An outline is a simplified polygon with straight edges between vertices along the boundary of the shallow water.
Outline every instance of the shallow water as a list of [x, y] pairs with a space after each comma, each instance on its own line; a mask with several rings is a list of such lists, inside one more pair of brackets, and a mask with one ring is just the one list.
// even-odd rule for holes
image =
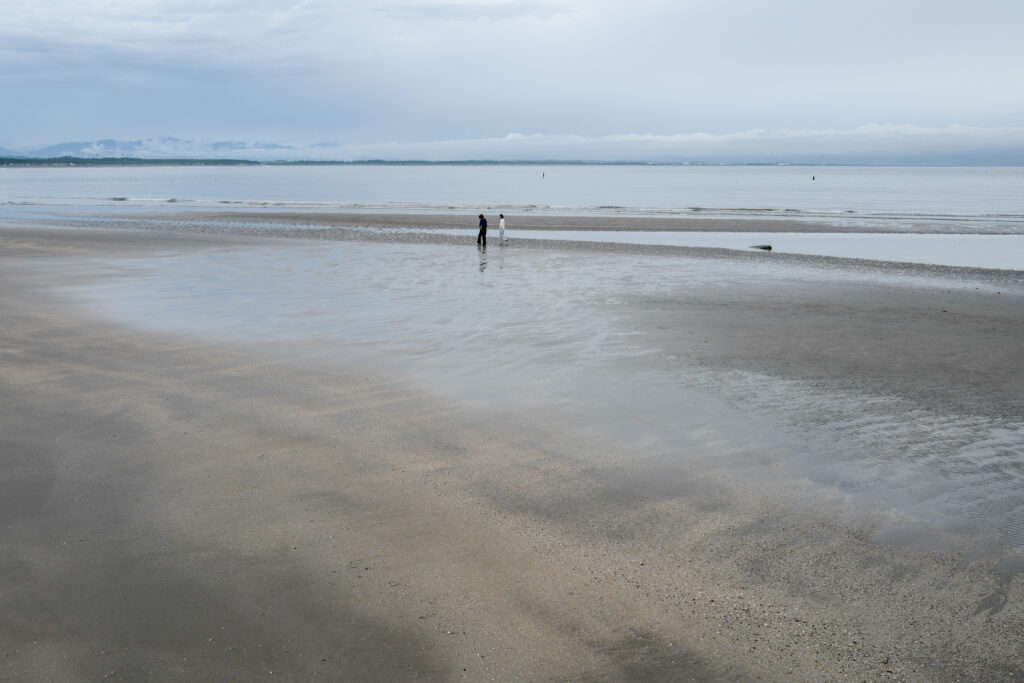
[[67, 290], [99, 312], [137, 327], [240, 343], [273, 343], [330, 362], [374, 364], [405, 375], [431, 392], [472, 405], [497, 417], [511, 410], [536, 411], [617, 444], [637, 462], [670, 458], [759, 479], [806, 483], [806, 502], [827, 500], [832, 514], [857, 515], [882, 508], [895, 521], [979, 530], [1024, 551], [1024, 511], [1019, 494], [1024, 486], [1024, 422], [1004, 417], [937, 412], [894, 396], [839, 392], [824, 385], [702, 365], [655, 342], [630, 309], [637, 296], [675, 298], [728, 289], [734, 285], [771, 287], [795, 277], [808, 287], [842, 278], [874, 282], [876, 275], [748, 263], [592, 252], [492, 249], [489, 253], [448, 245], [330, 242], [221, 250], [116, 261], [124, 277]]
[[[930, 234], [870, 233], [716, 232], [524, 230], [520, 231], [507, 230], [505, 238], [559, 240], [688, 247], [707, 247], [740, 250], [748, 250], [759, 245], [770, 245], [773, 252], [975, 268], [1018, 270], [1024, 271], [1024, 235]], [[466, 230], [432, 230], [437, 233], [465, 236]]]
[[419, 212], [504, 213], [511, 216], [531, 212], [567, 215], [609, 214], [749, 218], [872, 226], [892, 231], [1024, 233], [1024, 168], [943, 168], [600, 165], [456, 165], [0, 168], [0, 205], [140, 207], [182, 206], [224, 208], [278, 207], [291, 210]]

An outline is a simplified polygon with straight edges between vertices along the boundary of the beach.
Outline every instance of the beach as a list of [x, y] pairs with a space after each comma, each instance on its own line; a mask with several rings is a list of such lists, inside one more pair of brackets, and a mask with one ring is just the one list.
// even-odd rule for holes
[[[473, 216], [203, 210], [0, 224], [0, 381], [1, 671], [10, 680], [800, 680], [1011, 681], [1024, 679], [1024, 424], [1024, 282], [1020, 273], [723, 250], [522, 240], [477, 253]], [[509, 223], [519, 229], [776, 231], [778, 223], [737, 220], [535, 216]], [[464, 238], [409, 229], [466, 227]]]

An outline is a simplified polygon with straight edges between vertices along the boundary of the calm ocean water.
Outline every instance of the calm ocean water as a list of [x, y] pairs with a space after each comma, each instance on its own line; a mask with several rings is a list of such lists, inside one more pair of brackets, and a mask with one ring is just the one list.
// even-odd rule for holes
[[612, 165], [363, 165], [341, 166], [0, 168], [0, 205], [91, 206], [113, 205], [250, 207], [271, 205], [294, 209], [424, 212], [503, 211], [507, 213], [681, 215], [821, 221], [902, 231], [1024, 233], [1024, 168], [736, 167]]

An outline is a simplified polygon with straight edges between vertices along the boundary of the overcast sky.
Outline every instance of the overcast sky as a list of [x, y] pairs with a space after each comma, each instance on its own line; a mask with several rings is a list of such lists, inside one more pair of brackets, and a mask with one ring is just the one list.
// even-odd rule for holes
[[169, 136], [196, 141], [249, 140], [304, 146], [327, 142], [327, 156], [410, 158], [616, 158], [761, 160], [766, 157], [851, 154], [966, 155], [1003, 154], [1024, 162], [1024, 2], [1020, 0], [549, 0], [371, 0], [0, 0], [0, 88], [0, 146], [17, 149], [75, 140]]

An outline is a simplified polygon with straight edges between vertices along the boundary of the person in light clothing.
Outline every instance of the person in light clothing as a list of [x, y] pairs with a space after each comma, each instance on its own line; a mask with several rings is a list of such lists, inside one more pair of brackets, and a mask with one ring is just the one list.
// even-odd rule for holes
[[505, 219], [503, 214], [499, 214], [499, 244], [502, 245], [506, 244], [505, 235]]

